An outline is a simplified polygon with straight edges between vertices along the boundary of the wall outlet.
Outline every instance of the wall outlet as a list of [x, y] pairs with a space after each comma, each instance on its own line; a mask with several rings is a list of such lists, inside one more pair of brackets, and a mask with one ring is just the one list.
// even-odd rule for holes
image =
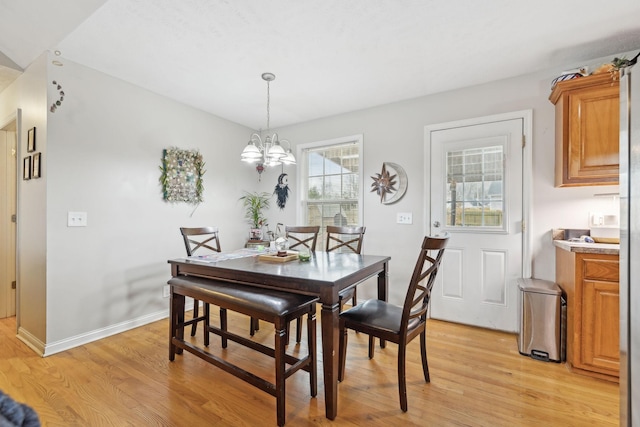
[[603, 213], [597, 212], [591, 212], [589, 216], [590, 216], [590, 223], [589, 221], [590, 227], [605, 225], [604, 224], [604, 217]]
[[73, 212], [69, 211], [68, 214], [68, 227], [86, 227], [87, 225], [87, 212]]
[[168, 285], [164, 285], [163, 287], [162, 294], [163, 298], [168, 298], [170, 295], [170, 286]]
[[408, 212], [410, 213], [397, 213], [397, 223], [400, 224], [412, 224], [412, 213]]

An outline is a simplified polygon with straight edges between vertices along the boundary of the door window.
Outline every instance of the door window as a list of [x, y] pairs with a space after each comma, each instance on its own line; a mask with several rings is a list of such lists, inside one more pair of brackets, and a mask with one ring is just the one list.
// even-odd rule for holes
[[446, 197], [446, 227], [465, 227], [502, 228], [504, 223], [503, 217], [504, 207], [504, 187], [503, 183], [504, 171], [503, 161], [504, 155], [503, 146], [492, 146], [451, 151], [446, 151], [446, 188], [444, 193]]

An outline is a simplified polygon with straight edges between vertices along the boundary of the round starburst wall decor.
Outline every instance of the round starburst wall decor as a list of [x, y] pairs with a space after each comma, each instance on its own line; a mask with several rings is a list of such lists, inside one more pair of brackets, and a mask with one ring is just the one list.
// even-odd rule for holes
[[373, 180], [371, 192], [376, 192], [382, 204], [392, 204], [400, 200], [406, 192], [407, 188], [407, 177], [403, 168], [396, 163], [384, 162], [381, 173], [377, 173], [376, 175], [371, 177]]

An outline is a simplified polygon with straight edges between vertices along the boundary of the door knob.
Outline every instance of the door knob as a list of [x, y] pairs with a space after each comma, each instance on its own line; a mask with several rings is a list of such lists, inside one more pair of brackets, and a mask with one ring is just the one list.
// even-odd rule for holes
[[435, 221], [434, 220], [433, 225], [435, 228], [439, 228], [441, 224], [440, 223], [439, 221]]

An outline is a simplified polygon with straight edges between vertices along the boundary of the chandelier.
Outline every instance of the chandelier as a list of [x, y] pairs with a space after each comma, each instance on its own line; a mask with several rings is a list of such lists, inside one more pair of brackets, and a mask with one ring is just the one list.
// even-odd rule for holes
[[[269, 135], [270, 125], [270, 82], [275, 79], [274, 73], [263, 73], [261, 78], [267, 82], [267, 125], [266, 136], [263, 140], [258, 133], [252, 133], [250, 140], [242, 152], [241, 156], [241, 160], [249, 163], [257, 163], [256, 170], [261, 174], [265, 166], [271, 166], [296, 164], [296, 160], [292, 153], [289, 141], [285, 139], [280, 140], [277, 133], [273, 133], [273, 135]], [[282, 147], [281, 143], [286, 143], [290, 146], [286, 150]]]

